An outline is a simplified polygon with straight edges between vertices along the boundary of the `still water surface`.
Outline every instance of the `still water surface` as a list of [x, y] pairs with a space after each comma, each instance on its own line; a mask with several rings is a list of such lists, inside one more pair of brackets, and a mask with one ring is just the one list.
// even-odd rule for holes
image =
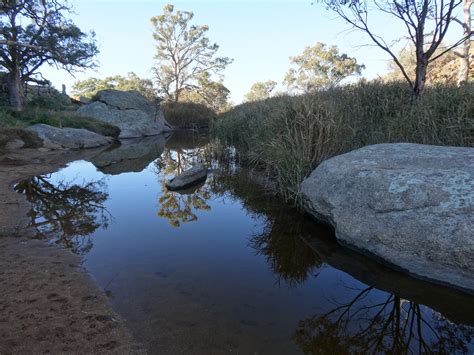
[[[170, 138], [158, 137], [128, 141], [118, 148], [105, 150], [88, 161], [76, 161], [54, 174], [39, 176], [17, 184], [16, 189], [32, 201], [31, 222], [38, 230], [38, 236], [63, 245], [82, 256], [84, 265], [106, 292], [115, 310], [123, 317], [134, 334], [152, 353], [255, 354], [330, 353], [474, 353], [474, 297], [400, 274], [340, 246], [334, 240], [332, 232], [290, 209], [250, 180], [246, 169], [238, 169], [233, 162], [220, 163], [213, 158], [212, 147], [205, 136], [175, 135]], [[167, 192], [163, 182], [197, 161], [202, 161], [213, 170], [204, 186], [183, 193]]]

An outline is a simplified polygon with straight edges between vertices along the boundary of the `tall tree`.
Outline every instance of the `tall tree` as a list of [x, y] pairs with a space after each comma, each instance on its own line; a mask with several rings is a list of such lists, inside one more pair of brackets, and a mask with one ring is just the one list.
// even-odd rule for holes
[[233, 61], [226, 57], [217, 57], [216, 54], [219, 48], [218, 44], [211, 44], [206, 34], [210, 28], [206, 25], [194, 25], [190, 23], [194, 16], [192, 12], [182, 11], [175, 11], [173, 5], [167, 4], [163, 10], [163, 14], [151, 18], [153, 29], [153, 37], [157, 42], [155, 58], [158, 62], [154, 70], [159, 89], [166, 99], [177, 102], [183, 90], [190, 90], [198, 88], [198, 80], [204, 73], [219, 74]]
[[306, 92], [338, 85], [342, 81], [348, 77], [354, 75], [359, 75], [366, 66], [358, 64], [356, 59], [348, 56], [347, 54], [340, 54], [337, 46], [328, 47], [323, 43], [319, 42], [311, 47], [306, 47], [301, 55], [290, 57], [291, 64], [296, 67], [289, 70], [285, 76], [284, 83], [290, 89]]
[[157, 99], [157, 97], [152, 81], [148, 79], [142, 79], [132, 72], [129, 72], [126, 77], [119, 75], [107, 77], [103, 79], [91, 78], [75, 82], [72, 88], [73, 89], [72, 93], [77, 96], [84, 96], [90, 98], [92, 98], [98, 91], [108, 89], [113, 89], [125, 91], [132, 90], [138, 91], [141, 94], [151, 100]]
[[71, 7], [58, 0], [3, 0], [0, 5], [0, 64], [8, 73], [7, 81], [9, 94], [9, 101], [11, 106], [20, 110], [24, 104], [23, 85], [28, 82], [42, 82], [39, 70], [43, 64], [55, 65], [71, 73], [82, 68], [90, 68], [95, 66], [93, 59], [98, 52], [93, 33], [86, 34], [64, 16], [72, 11]]
[[244, 100], [248, 102], [251, 101], [255, 101], [264, 100], [270, 97], [272, 93], [277, 85], [277, 82], [270, 80], [263, 82], [257, 82], [252, 85], [249, 92], [248, 93], [244, 95]]
[[[366, 33], [375, 44], [389, 54], [401, 71], [403, 76], [409, 84], [412, 90], [412, 94], [415, 101], [423, 95], [426, 79], [428, 65], [453, 48], [448, 48], [444, 51], [435, 54], [444, 39], [452, 21], [455, 9], [459, 7], [463, 0], [391, 0], [384, 1], [376, 0], [320, 0], [355, 28]], [[401, 21], [408, 31], [406, 36], [415, 48], [416, 68], [415, 79], [413, 80], [401, 62], [393, 47], [396, 42], [392, 43], [375, 33], [370, 24], [369, 17], [387, 14]], [[470, 38], [471, 34], [464, 36], [451, 47], [456, 47]]]

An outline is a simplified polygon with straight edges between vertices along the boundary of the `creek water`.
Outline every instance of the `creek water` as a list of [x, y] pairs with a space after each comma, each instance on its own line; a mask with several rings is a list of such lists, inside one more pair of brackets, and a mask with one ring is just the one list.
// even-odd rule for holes
[[[215, 159], [212, 142], [198, 134], [176, 134], [168, 138], [159, 136], [127, 141], [120, 146], [104, 150], [91, 159], [75, 161], [55, 173], [35, 177], [16, 184], [16, 191], [25, 194], [33, 206], [29, 216], [39, 238], [63, 245], [81, 256], [85, 267], [105, 291], [115, 311], [122, 316], [135, 336], [151, 353], [256, 354], [327, 353], [474, 353], [474, 296], [412, 278], [338, 245], [332, 231], [290, 208], [251, 179], [248, 170], [239, 168], [232, 160]], [[167, 192], [164, 182], [198, 161], [204, 162], [211, 170], [206, 182], [192, 189], [180, 192]]]

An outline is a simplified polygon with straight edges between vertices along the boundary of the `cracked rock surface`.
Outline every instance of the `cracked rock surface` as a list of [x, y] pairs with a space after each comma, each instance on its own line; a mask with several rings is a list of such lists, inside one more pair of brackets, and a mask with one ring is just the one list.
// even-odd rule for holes
[[381, 259], [416, 276], [474, 292], [474, 148], [445, 147], [400, 143], [372, 145], [330, 159], [322, 163], [302, 184], [302, 192], [305, 210], [318, 219], [334, 226], [338, 241]]

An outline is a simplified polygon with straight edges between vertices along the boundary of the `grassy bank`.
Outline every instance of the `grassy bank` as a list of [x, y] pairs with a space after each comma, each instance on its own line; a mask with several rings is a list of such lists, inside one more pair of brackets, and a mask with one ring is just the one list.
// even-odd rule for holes
[[172, 126], [179, 128], [191, 128], [195, 129], [204, 128], [208, 128], [211, 122], [216, 117], [216, 113], [211, 109], [205, 106], [205, 105], [188, 102], [170, 102], [162, 104], [162, 106], [165, 118]]
[[459, 87], [429, 87], [421, 103], [414, 105], [410, 103], [410, 93], [405, 83], [394, 83], [388, 84], [376, 83], [362, 83], [299, 96], [279, 96], [262, 101], [245, 103], [221, 115], [211, 126], [212, 133], [226, 145], [233, 145], [247, 162], [265, 168], [270, 176], [276, 180], [280, 193], [289, 199], [298, 202], [300, 195], [299, 186], [303, 179], [322, 161], [335, 155], [370, 144], [393, 142], [410, 142], [426, 144], [462, 146], [474, 146], [474, 84]]
[[17, 111], [4, 107], [0, 107], [0, 125], [12, 128], [24, 128], [36, 124], [42, 123], [56, 127], [83, 128], [106, 136], [110, 136], [117, 138], [120, 133], [120, 129], [118, 127], [102, 122], [90, 117], [84, 117], [76, 114], [75, 111], [69, 110], [57, 110], [35, 107], [28, 107], [21, 111]]
[[25, 147], [37, 147], [41, 145], [41, 141], [33, 133], [25, 131], [24, 128], [32, 125], [41, 123], [56, 127], [83, 128], [105, 136], [118, 137], [121, 130], [117, 127], [97, 120], [93, 118], [80, 116], [75, 113], [78, 107], [70, 103], [69, 100], [59, 95], [50, 97], [34, 97], [22, 111], [17, 111], [10, 108], [4, 104], [0, 106], [0, 150], [4, 147], [7, 142], [16, 138], [23, 140], [25, 143]]

